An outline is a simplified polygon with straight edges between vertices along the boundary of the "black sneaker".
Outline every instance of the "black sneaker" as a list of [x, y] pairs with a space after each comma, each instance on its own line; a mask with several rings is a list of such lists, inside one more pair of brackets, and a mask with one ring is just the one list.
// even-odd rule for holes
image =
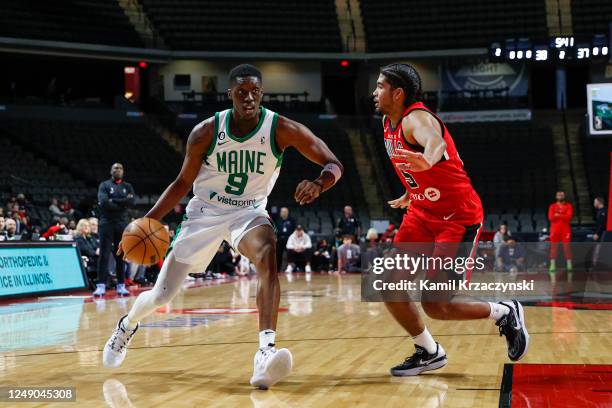
[[527, 353], [529, 344], [529, 334], [528, 334], [524, 319], [524, 311], [521, 303], [515, 300], [511, 301], [498, 302], [501, 304], [509, 308], [510, 312], [495, 323], [499, 328], [500, 336], [504, 335], [506, 337], [508, 349], [508, 357], [513, 361], [518, 361]]
[[414, 354], [406, 359], [403, 363], [391, 368], [390, 373], [394, 376], [414, 376], [426, 371], [435, 370], [444, 367], [447, 363], [447, 358], [444, 349], [436, 342], [436, 352], [431, 354], [421, 346], [415, 345], [416, 350]]

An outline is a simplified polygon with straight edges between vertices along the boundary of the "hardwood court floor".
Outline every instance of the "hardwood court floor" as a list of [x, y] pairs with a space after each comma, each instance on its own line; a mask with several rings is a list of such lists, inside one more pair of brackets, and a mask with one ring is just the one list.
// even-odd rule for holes
[[[255, 280], [241, 280], [186, 289], [169, 305], [144, 322], [133, 342], [123, 367], [112, 371], [101, 366], [101, 349], [119, 317], [126, 313], [134, 299], [110, 299], [94, 302], [86, 298], [51, 298], [0, 306], [0, 386], [70, 386], [76, 388], [77, 403], [56, 403], [49, 406], [136, 407], [340, 407], [344, 406], [399, 407], [495, 407], [499, 405], [501, 376], [507, 359], [505, 342], [491, 320], [461, 322], [427, 321], [430, 330], [449, 354], [449, 364], [442, 370], [412, 378], [393, 378], [388, 373], [389, 368], [413, 352], [412, 342], [388, 314], [383, 304], [360, 302], [360, 276], [314, 275], [308, 283], [304, 275], [282, 276], [282, 295], [277, 344], [290, 349], [294, 357], [294, 370], [291, 376], [269, 391], [254, 391], [248, 383], [252, 370], [252, 360], [258, 345], [257, 315], [250, 310], [255, 306]], [[526, 307], [526, 316], [532, 342], [524, 363], [609, 364], [612, 359], [612, 319], [609, 311], [537, 307]], [[0, 407], [48, 406], [42, 403], [0, 403]]]

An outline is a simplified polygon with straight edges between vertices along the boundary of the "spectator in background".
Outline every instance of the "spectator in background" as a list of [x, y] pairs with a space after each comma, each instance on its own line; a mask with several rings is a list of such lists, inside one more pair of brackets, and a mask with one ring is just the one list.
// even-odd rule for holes
[[565, 193], [559, 190], [556, 194], [556, 202], [549, 206], [548, 217], [551, 225], [550, 230], [550, 263], [549, 272], [551, 275], [551, 280], [555, 279], [554, 275], [556, 271], [556, 262], [559, 243], [562, 243], [564, 255], [566, 260], [566, 267], [568, 272], [572, 272], [572, 254], [570, 245], [571, 237], [571, 228], [570, 223], [573, 216], [573, 206], [565, 200]]
[[88, 277], [93, 281], [97, 276], [97, 266], [99, 254], [99, 247], [97, 247], [95, 241], [91, 238], [90, 233], [91, 231], [89, 221], [86, 219], [81, 219], [76, 226], [76, 229], [74, 237], [81, 254]]
[[593, 236], [593, 241], [599, 242], [603, 239], [603, 234], [606, 230], [607, 226], [606, 224], [607, 220], [607, 214], [605, 206], [605, 201], [603, 197], [599, 196], [595, 198], [593, 205], [596, 211], [596, 228], [595, 232]]
[[91, 217], [87, 220], [89, 221], [90, 231], [90, 236], [95, 243], [97, 248], [101, 247], [100, 246], [100, 240], [98, 232], [98, 219], [95, 217]]
[[[607, 215], [605, 205], [605, 201], [603, 197], [599, 196], [595, 198], [593, 205], [596, 211], [596, 224], [595, 231], [592, 238], [594, 242], [602, 242], [604, 237], [603, 236], [607, 229]], [[601, 246], [599, 243], [594, 246], [592, 256], [591, 263], [591, 267], [593, 268], [598, 266]]]
[[525, 268], [525, 259], [526, 253], [524, 249], [511, 235], [505, 238], [505, 245], [501, 246], [497, 260], [497, 268], [501, 271], [515, 273], [519, 271], [523, 271]]
[[397, 232], [396, 228], [394, 224], [389, 224], [386, 231], [382, 234], [382, 236], [380, 240], [381, 243], [392, 242], [393, 242], [395, 236]]
[[76, 224], [75, 220], [70, 220], [67, 225], [69, 233], [70, 234], [74, 236], [76, 235], [77, 224]]
[[282, 270], [282, 265], [283, 255], [286, 248], [287, 242], [290, 236], [295, 230], [295, 221], [289, 217], [289, 211], [287, 207], [282, 207], [280, 210], [280, 216], [276, 223], [277, 245], [276, 244], [277, 258], [277, 266], [279, 270]]
[[173, 209], [165, 218], [170, 225], [171, 225], [172, 229], [175, 229], [179, 223], [183, 222], [184, 213], [185, 213], [182, 205], [179, 202]]
[[368, 243], [368, 247], [372, 246], [376, 246], [378, 242], [378, 234], [375, 228], [369, 228], [366, 234], [366, 242]]
[[331, 268], [331, 260], [332, 252], [326, 239], [321, 239], [323, 240], [319, 241], [311, 259], [311, 265], [313, 270], [318, 271], [329, 271]]
[[6, 240], [21, 240], [21, 236], [17, 234], [17, 226], [16, 221], [12, 218], [7, 218], [5, 221], [6, 236]]
[[5, 218], [4, 216], [0, 216], [0, 241], [4, 241], [7, 240], [7, 232], [5, 228]]
[[309, 235], [305, 233], [303, 228], [301, 225], [297, 225], [294, 232], [289, 236], [286, 247], [287, 251], [287, 267], [285, 272], [290, 273], [295, 270], [304, 268], [304, 272], [312, 272], [311, 265], [310, 266], [312, 254], [311, 252], [312, 244]]
[[226, 273], [231, 276], [235, 276], [239, 272], [238, 267], [238, 256], [234, 256], [230, 245], [225, 241], [223, 241], [220, 246], [212, 261], [208, 268], [209, 271], [212, 271], [212, 276], [215, 278], [220, 278], [222, 273]]
[[111, 178], [101, 183], [98, 190], [98, 201], [101, 212], [101, 217], [99, 226], [100, 242], [100, 255], [98, 269], [98, 282], [93, 296], [104, 296], [108, 279], [109, 265], [109, 258], [112, 254], [116, 260], [117, 290], [117, 295], [129, 295], [129, 291], [125, 290], [125, 272], [123, 258], [116, 253], [124, 230], [128, 223], [129, 219], [128, 209], [134, 206], [135, 200], [135, 194], [132, 185], [123, 180], [124, 170], [122, 163], [114, 163], [111, 168]]
[[359, 237], [361, 232], [359, 222], [357, 218], [353, 216], [353, 211], [352, 207], [348, 205], [344, 207], [344, 213], [343, 217], [338, 220], [337, 226], [341, 231], [341, 235], [351, 235], [355, 237]]
[[[367, 264], [368, 269], [373, 263], [375, 258], [382, 256], [383, 252], [378, 240], [378, 234], [375, 228], [370, 228], [366, 234], [366, 241], [364, 249], [364, 262]], [[365, 267], [366, 265], [361, 265]]]
[[338, 249], [338, 270], [340, 273], [353, 272], [360, 272], [360, 250], [359, 246], [353, 243], [353, 235], [345, 235], [343, 239], [343, 243]]
[[49, 227], [46, 232], [42, 234], [42, 238], [45, 238], [46, 240], [50, 240], [54, 239], [56, 235], [67, 235], [70, 233], [69, 232], [65, 223], [64, 222], [63, 224], [61, 220], [57, 220], [55, 224]]
[[512, 235], [508, 228], [506, 224], [501, 224], [498, 229], [494, 235], [493, 239], [493, 243], [495, 251], [495, 259], [499, 258], [499, 252], [501, 248], [504, 244], [508, 237]]
[[74, 212], [74, 210], [72, 207], [72, 205], [67, 197], [64, 197], [62, 201], [61, 209], [64, 213], [64, 214], [68, 216], [72, 216]]
[[57, 197], [52, 197], [51, 199], [51, 203], [49, 207], [49, 211], [50, 211], [53, 217], [62, 217], [65, 215], [63, 211], [60, 208]]

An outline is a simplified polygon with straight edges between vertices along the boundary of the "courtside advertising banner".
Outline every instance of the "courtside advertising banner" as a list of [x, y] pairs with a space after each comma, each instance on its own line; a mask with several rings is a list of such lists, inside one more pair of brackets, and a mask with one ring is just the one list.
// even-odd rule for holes
[[23, 295], [34, 293], [42, 293], [85, 288], [87, 286], [78, 250], [75, 243], [59, 244], [9, 244], [3, 243], [0, 247], [0, 298], [8, 296]]

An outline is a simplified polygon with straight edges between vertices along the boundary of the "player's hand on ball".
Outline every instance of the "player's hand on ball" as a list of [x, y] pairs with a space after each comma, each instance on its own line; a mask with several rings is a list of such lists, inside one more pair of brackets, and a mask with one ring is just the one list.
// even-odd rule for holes
[[417, 152], [413, 152], [403, 149], [396, 149], [393, 157], [398, 164], [397, 165], [398, 169], [402, 171], [409, 171], [418, 172], [427, 170], [431, 168], [432, 166], [425, 157], [423, 153]]
[[304, 180], [299, 183], [296, 189], [294, 196], [295, 200], [301, 205], [308, 204], [312, 202], [317, 198], [318, 198], [322, 191], [322, 187], [318, 184], [308, 180]]
[[388, 204], [393, 208], [399, 208], [404, 209], [409, 207], [410, 205], [411, 200], [409, 198], [408, 192], [405, 193], [405, 194], [398, 198], [394, 200], [388, 201]]

